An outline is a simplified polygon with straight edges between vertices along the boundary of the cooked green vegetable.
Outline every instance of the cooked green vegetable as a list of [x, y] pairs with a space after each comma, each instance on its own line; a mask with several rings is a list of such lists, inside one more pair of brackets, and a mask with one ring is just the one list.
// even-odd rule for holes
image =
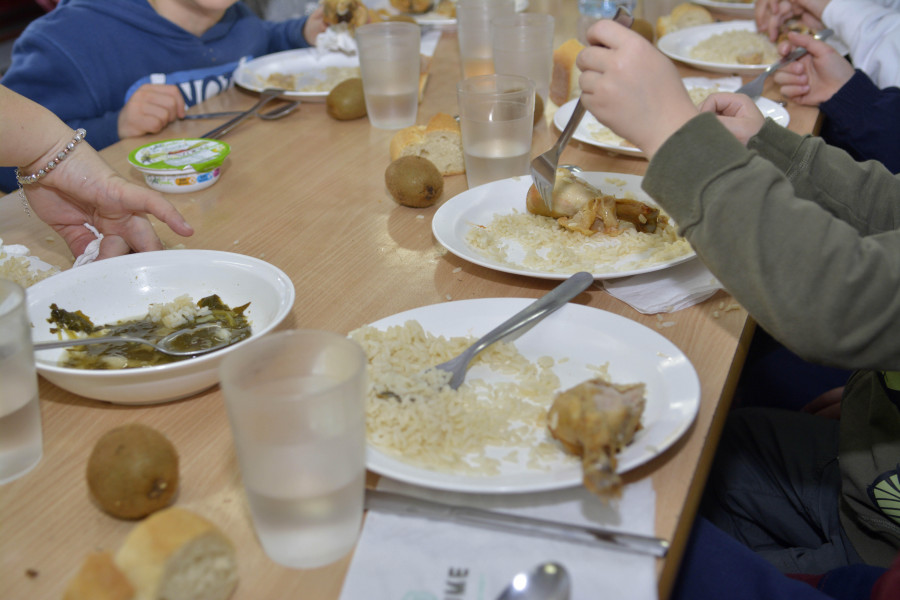
[[[165, 314], [147, 315], [142, 317], [99, 326], [93, 325], [91, 319], [80, 311], [71, 312], [60, 308], [55, 304], [51, 305], [51, 315], [48, 321], [59, 326], [50, 331], [68, 334], [71, 339], [85, 333], [89, 337], [116, 336], [131, 336], [155, 342], [177, 331], [188, 330], [202, 324], [218, 323], [222, 328], [202, 329], [194, 333], [177, 337], [170, 346], [179, 350], [201, 349], [221, 344], [222, 336], [226, 336], [228, 346], [251, 336], [251, 326], [244, 313], [250, 303], [231, 309], [216, 295], [212, 295], [201, 299], [194, 306], [187, 301], [187, 296], [176, 306], [177, 301], [163, 306]], [[135, 343], [122, 342], [74, 346], [66, 350], [58, 364], [72, 368], [103, 370], [141, 367], [165, 364], [191, 358], [166, 355], [148, 346]], [[188, 309], [191, 314], [184, 314], [174, 326], [165, 324], [167, 314], [174, 312], [177, 318]]]

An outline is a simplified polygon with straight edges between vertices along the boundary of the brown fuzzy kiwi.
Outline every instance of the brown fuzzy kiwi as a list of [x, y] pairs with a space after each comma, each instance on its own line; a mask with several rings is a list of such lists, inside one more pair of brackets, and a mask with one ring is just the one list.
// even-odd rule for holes
[[393, 199], [398, 203], [405, 206], [420, 208], [431, 206], [438, 200], [443, 191], [443, 177], [435, 165], [427, 159], [419, 156], [410, 155], [401, 157], [393, 161], [387, 168], [385, 172], [385, 184]]
[[326, 112], [332, 117], [338, 120], [349, 120], [361, 118], [367, 115], [362, 82], [361, 78], [350, 78], [338, 84], [331, 90], [326, 98]]
[[103, 510], [116, 517], [126, 519], [139, 519], [165, 507], [171, 502], [179, 486], [179, 459], [175, 447], [161, 432], [141, 424], [129, 424], [109, 430], [98, 439], [89, 457], [86, 472], [87, 484], [92, 497]]

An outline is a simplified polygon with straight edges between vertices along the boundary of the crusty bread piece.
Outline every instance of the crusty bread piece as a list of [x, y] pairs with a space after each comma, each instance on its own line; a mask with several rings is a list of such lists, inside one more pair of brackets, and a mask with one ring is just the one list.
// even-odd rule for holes
[[235, 550], [230, 540], [213, 523], [194, 513], [177, 507], [172, 507], [154, 513], [133, 528], [115, 557], [115, 563], [131, 582], [137, 593], [134, 600], [225, 600], [231, 595], [237, 584], [238, 575]]
[[669, 33], [694, 26], [706, 24], [714, 22], [712, 15], [705, 7], [699, 5], [688, 3], [684, 3], [676, 6], [669, 15], [660, 16], [657, 20], [656, 31], [656, 35], [657, 39]]
[[79, 572], [69, 583], [63, 595], [63, 600], [130, 600], [134, 597], [135, 591], [128, 579], [116, 565], [110, 552], [98, 552], [87, 555]]
[[580, 95], [579, 79], [580, 71], [575, 64], [576, 57], [584, 47], [577, 39], [572, 38], [568, 40], [553, 52], [553, 68], [549, 91], [549, 98], [556, 106], [561, 106], [570, 100]]
[[395, 134], [390, 143], [391, 162], [401, 157], [411, 155], [420, 156], [429, 160], [438, 168], [442, 175], [452, 175], [464, 173], [465, 171], [460, 129], [459, 125], [453, 117], [445, 113], [438, 113], [425, 125], [416, 125], [402, 129]]

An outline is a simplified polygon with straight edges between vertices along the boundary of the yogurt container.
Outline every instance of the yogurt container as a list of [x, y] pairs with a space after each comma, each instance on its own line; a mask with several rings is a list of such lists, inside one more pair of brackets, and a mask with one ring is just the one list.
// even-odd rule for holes
[[221, 165], [230, 152], [230, 146], [222, 141], [211, 139], [189, 138], [168, 140], [147, 144], [132, 151], [128, 156], [128, 161], [137, 169], [143, 173], [148, 186], [161, 192], [172, 193], [192, 192], [207, 188], [217, 181], [221, 174]]

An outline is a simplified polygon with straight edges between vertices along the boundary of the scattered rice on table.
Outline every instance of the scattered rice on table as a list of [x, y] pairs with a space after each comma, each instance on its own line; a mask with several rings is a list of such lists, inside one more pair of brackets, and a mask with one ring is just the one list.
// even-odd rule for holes
[[33, 268], [29, 259], [24, 256], [11, 256], [0, 249], [0, 278], [9, 279], [23, 287], [26, 288], [42, 280], [59, 272], [58, 268], [53, 268], [42, 270]]
[[475, 250], [487, 258], [505, 266], [562, 274], [571, 274], [579, 271], [598, 272], [621, 272], [648, 267], [675, 259], [692, 252], [691, 244], [677, 234], [676, 227], [670, 220], [657, 228], [655, 234], [640, 233], [633, 229], [626, 230], [616, 236], [597, 234], [589, 237], [564, 229], [554, 219], [513, 210], [511, 214], [495, 215], [490, 223], [473, 225], [466, 234], [466, 242]]
[[[350, 337], [361, 344], [368, 357], [369, 386], [366, 404], [366, 427], [368, 441], [383, 452], [405, 462], [427, 469], [470, 475], [497, 475], [505, 461], [527, 465], [531, 469], [547, 469], [561, 461], [577, 462], [577, 458], [568, 456], [550, 436], [546, 426], [546, 414], [561, 383], [552, 369], [555, 362], [551, 356], [529, 361], [510, 343], [495, 343], [477, 356], [463, 385], [456, 392], [445, 385], [448, 374], [428, 368], [454, 357], [475, 341], [474, 337], [446, 337], [429, 334], [417, 321], [412, 320], [382, 331], [368, 325], [351, 332]], [[490, 383], [477, 377], [478, 365], [498, 375]], [[402, 400], [376, 396], [384, 389], [400, 394]]]

